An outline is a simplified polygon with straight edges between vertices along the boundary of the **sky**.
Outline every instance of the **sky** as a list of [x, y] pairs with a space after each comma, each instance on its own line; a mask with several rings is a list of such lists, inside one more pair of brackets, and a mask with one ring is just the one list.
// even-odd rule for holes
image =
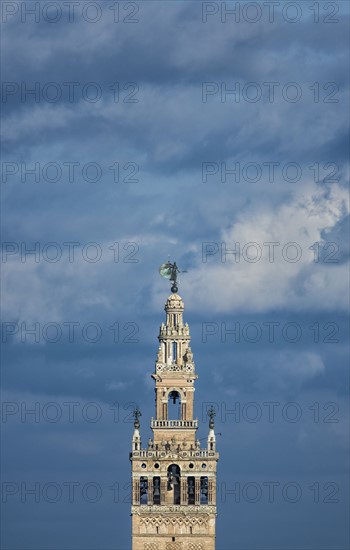
[[157, 337], [170, 287], [157, 271], [163, 262], [176, 260], [181, 270], [179, 291], [185, 303], [185, 321], [189, 323], [197, 374], [195, 409], [199, 422], [198, 438], [208, 437], [207, 408], [214, 405], [218, 449], [217, 550], [344, 550], [349, 547], [348, 449], [348, 341], [349, 207], [347, 189], [349, 171], [348, 142], [348, 4], [344, 2], [203, 2], [188, 0], [121, 2], [45, 2], [2, 1], [1, 9], [2, 37], [2, 308], [2, 547], [6, 550], [127, 550], [131, 548], [130, 488], [131, 413], [136, 403], [142, 411], [141, 432], [144, 446], [150, 436], [150, 419], [154, 414], [153, 370], [158, 346]]

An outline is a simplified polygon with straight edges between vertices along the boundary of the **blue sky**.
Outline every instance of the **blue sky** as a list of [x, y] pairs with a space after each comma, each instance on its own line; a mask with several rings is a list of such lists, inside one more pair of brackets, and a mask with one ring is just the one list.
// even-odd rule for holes
[[157, 338], [169, 287], [158, 275], [158, 266], [170, 257], [188, 272], [181, 276], [180, 293], [185, 303], [185, 320], [190, 324], [194, 357], [199, 378], [196, 389], [196, 414], [200, 420], [199, 437], [207, 437], [206, 407], [215, 405], [219, 452], [217, 550], [345, 550], [349, 545], [348, 506], [348, 214], [348, 11], [347, 2], [209, 2], [184, 1], [106, 2], [46, 3], [2, 2], [2, 70], [3, 150], [2, 161], [3, 235], [2, 504], [3, 514], [2, 545], [7, 550], [125, 550], [131, 547], [129, 487], [132, 426], [130, 413], [135, 402], [140, 406], [143, 443], [147, 443], [154, 404], [152, 373], [158, 347]]

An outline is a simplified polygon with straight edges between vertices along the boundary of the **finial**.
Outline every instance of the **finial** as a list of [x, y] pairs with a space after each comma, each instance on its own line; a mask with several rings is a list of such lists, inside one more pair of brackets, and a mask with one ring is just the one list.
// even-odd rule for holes
[[134, 419], [134, 427], [135, 429], [139, 429], [140, 428], [140, 424], [139, 417], [143, 415], [142, 414], [141, 411], [140, 411], [138, 406], [137, 405], [133, 412]]
[[212, 405], [208, 411], [208, 415], [210, 420], [209, 421], [209, 427], [210, 429], [214, 429], [214, 417], [216, 416], [216, 412], [213, 406]]
[[178, 278], [177, 280], [178, 273], [182, 272], [183, 273], [187, 271], [180, 271], [178, 267], [177, 266], [176, 262], [170, 263], [172, 262], [168, 261], [167, 262], [161, 265], [159, 269], [159, 272], [162, 277], [168, 279], [172, 282], [171, 290], [174, 294], [178, 292]]

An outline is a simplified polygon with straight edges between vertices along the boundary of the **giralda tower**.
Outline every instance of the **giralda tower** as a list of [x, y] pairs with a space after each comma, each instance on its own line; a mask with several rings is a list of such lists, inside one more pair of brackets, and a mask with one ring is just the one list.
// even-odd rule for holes
[[161, 324], [159, 336], [159, 348], [153, 377], [155, 384], [155, 417], [151, 419], [151, 427], [153, 434], [146, 447], [142, 447], [140, 433], [139, 409], [134, 411], [135, 420], [130, 457], [132, 468], [132, 550], [215, 550], [216, 498], [216, 471], [219, 455], [216, 449], [216, 441], [214, 429], [214, 410], [209, 411], [209, 431], [206, 448], [202, 448], [200, 441], [195, 438], [199, 420], [193, 418], [194, 394], [194, 384], [197, 377], [190, 344], [189, 325], [183, 321], [184, 304], [177, 292], [177, 265], [169, 262], [160, 268], [161, 274], [172, 281], [172, 293], [165, 303], [166, 322]]

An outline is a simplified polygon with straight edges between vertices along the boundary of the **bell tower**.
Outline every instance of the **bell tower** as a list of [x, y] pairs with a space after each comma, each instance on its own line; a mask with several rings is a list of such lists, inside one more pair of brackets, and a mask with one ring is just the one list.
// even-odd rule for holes
[[154, 437], [149, 439], [147, 447], [142, 447], [139, 430], [140, 426], [139, 418], [141, 414], [138, 409], [134, 411], [135, 421], [130, 458], [132, 466], [132, 550], [215, 550], [216, 496], [216, 468], [219, 455], [216, 449], [214, 426], [214, 410], [209, 411], [209, 433], [206, 446], [202, 448], [196, 436], [199, 421], [193, 417], [195, 383], [197, 376], [190, 346], [190, 334], [188, 324], [183, 321], [184, 304], [177, 292], [176, 278], [172, 288], [173, 292], [165, 303], [166, 321], [160, 325], [159, 346], [153, 377], [155, 384], [155, 417], [151, 419], [151, 427]]

